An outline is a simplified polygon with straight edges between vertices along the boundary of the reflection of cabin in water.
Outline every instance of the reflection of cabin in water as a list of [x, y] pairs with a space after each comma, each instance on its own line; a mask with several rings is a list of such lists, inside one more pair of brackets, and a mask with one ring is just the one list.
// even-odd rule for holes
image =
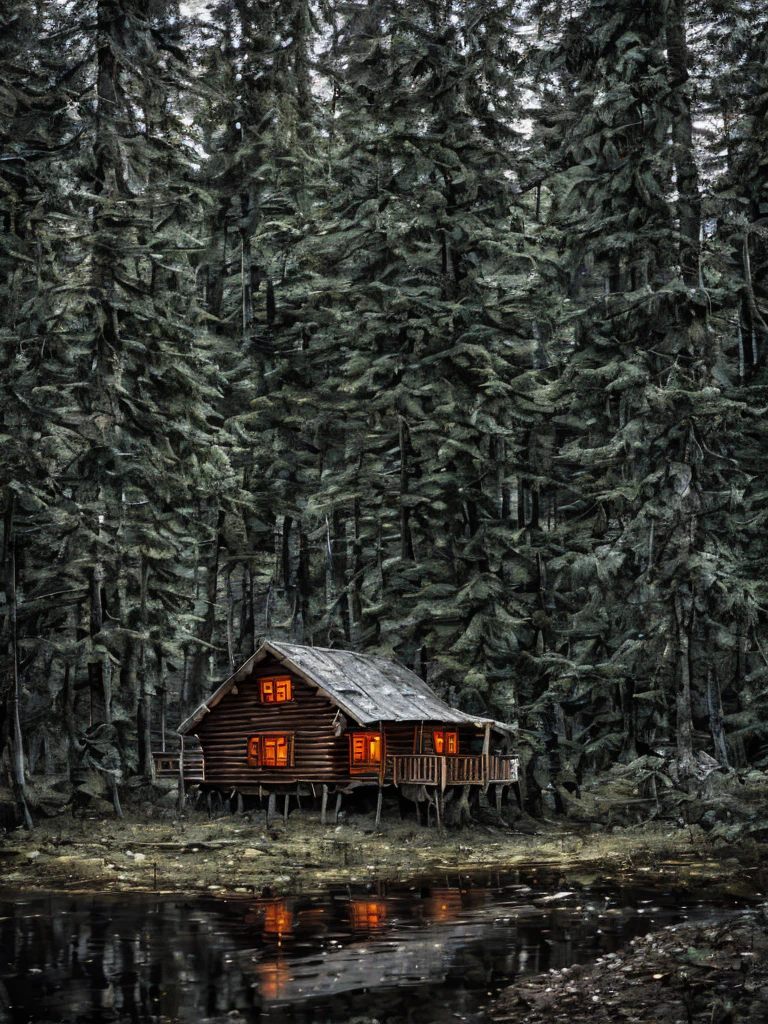
[[[330, 791], [340, 794], [362, 786], [378, 786], [380, 808], [382, 788], [393, 785], [415, 800], [428, 800], [440, 812], [446, 790], [458, 787], [504, 787], [517, 780], [517, 759], [510, 751], [512, 727], [456, 710], [439, 698], [419, 676], [402, 666], [378, 656], [273, 642], [265, 643], [180, 726], [181, 744], [180, 778], [198, 781], [203, 788], [250, 795], [323, 794], [323, 807]], [[191, 775], [184, 768], [184, 737], [197, 736], [203, 752]]]

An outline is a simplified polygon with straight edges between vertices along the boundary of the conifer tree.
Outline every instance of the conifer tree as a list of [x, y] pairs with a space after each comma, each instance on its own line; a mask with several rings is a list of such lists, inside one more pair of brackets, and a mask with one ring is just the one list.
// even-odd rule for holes
[[561, 531], [565, 553], [554, 565], [556, 587], [570, 594], [576, 613], [560, 619], [564, 642], [553, 666], [563, 700], [580, 700], [587, 709], [578, 745], [604, 764], [607, 754], [634, 753], [638, 743], [673, 744], [684, 771], [701, 745], [725, 758], [719, 727], [720, 690], [728, 684], [727, 666], [756, 594], [746, 555], [744, 488], [754, 470], [743, 458], [742, 437], [754, 421], [754, 410], [731, 390], [735, 367], [729, 360], [730, 343], [712, 328], [709, 267], [701, 262], [699, 238], [703, 207], [693, 140], [693, 112], [689, 76], [692, 60], [686, 41], [690, 15], [681, 4], [614, 5], [585, 4], [564, 25], [553, 65], [571, 97], [558, 114], [563, 131], [561, 148], [553, 153], [552, 215], [559, 223], [573, 277], [571, 296], [576, 308], [573, 354], [558, 385], [558, 420], [568, 428], [558, 462], [572, 501]]

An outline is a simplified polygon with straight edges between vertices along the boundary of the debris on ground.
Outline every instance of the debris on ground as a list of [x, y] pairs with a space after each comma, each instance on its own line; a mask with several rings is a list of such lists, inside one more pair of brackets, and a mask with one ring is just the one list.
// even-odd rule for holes
[[488, 1012], [488, 1019], [495, 1024], [662, 1024], [764, 1024], [768, 1019], [768, 913], [765, 906], [713, 924], [683, 924], [671, 926], [632, 941], [625, 950], [603, 956], [590, 966], [575, 965], [524, 980], [505, 989]]

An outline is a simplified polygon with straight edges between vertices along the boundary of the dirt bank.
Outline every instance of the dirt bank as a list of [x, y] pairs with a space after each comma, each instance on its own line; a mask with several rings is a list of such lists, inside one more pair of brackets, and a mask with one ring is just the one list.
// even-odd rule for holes
[[768, 1019], [768, 913], [762, 908], [710, 926], [685, 924], [673, 926], [632, 941], [626, 949], [600, 958], [593, 966], [574, 965], [526, 980], [507, 988], [489, 1011], [490, 1020], [499, 1024], [615, 1024], [619, 1021], [631, 1024], [764, 1024]]
[[763, 883], [760, 864], [765, 862], [763, 847], [713, 842], [700, 827], [655, 823], [607, 829], [525, 819], [510, 827], [482, 825], [444, 832], [399, 820], [384, 820], [377, 834], [372, 817], [362, 815], [339, 825], [321, 825], [317, 813], [294, 811], [285, 825], [281, 819], [266, 828], [263, 814], [208, 819], [203, 813], [192, 813], [182, 820], [145, 820], [135, 815], [119, 819], [74, 819], [67, 814], [44, 821], [31, 834], [17, 828], [0, 838], [0, 876], [4, 889], [188, 892], [260, 892], [267, 885], [276, 893], [302, 891], [341, 881], [406, 879], [415, 875], [509, 869], [536, 861], [568, 875], [618, 879], [643, 872], [666, 875], [677, 886], [699, 886], [715, 880], [733, 895], [752, 895]]

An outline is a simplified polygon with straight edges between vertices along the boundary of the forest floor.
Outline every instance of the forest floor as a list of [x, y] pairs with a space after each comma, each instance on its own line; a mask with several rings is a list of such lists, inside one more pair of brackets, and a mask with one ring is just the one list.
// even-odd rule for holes
[[357, 815], [341, 824], [320, 824], [318, 812], [293, 810], [285, 824], [281, 817], [266, 826], [264, 813], [210, 818], [198, 811], [176, 820], [154, 820], [127, 812], [125, 819], [60, 816], [43, 820], [31, 833], [15, 828], [0, 843], [0, 886], [14, 890], [115, 891], [236, 893], [270, 891], [276, 895], [323, 888], [329, 884], [407, 879], [416, 876], [510, 870], [537, 863], [568, 878], [577, 875], [603, 880], [619, 880], [651, 870], [680, 888], [718, 883], [730, 896], [747, 895], [762, 885], [766, 850], [758, 844], [712, 842], [701, 827], [660, 821], [628, 826], [575, 825], [560, 819], [542, 821], [523, 818], [508, 826], [475, 823], [462, 829], [441, 831], [395, 817], [384, 819], [375, 831], [373, 815]]
[[768, 862], [767, 772], [747, 769], [711, 772], [686, 788], [660, 784], [651, 802], [643, 795], [642, 781], [650, 769], [660, 776], [659, 765], [644, 758], [629, 766], [620, 766], [582, 786], [578, 798], [560, 791], [567, 814], [533, 819], [506, 805], [501, 814], [484, 803], [471, 826], [441, 830], [420, 825], [412, 818], [399, 819], [397, 801], [387, 800], [379, 829], [375, 830], [373, 813], [343, 813], [338, 823], [321, 824], [317, 810], [292, 808], [287, 821], [278, 816], [267, 826], [264, 809], [212, 817], [190, 807], [180, 819], [175, 815], [175, 786], [126, 788], [125, 819], [116, 818], [107, 800], [91, 797], [75, 810], [59, 808], [47, 818], [37, 808], [35, 829], [0, 829], [0, 886], [17, 889], [180, 892], [259, 892], [267, 887], [276, 894], [319, 889], [338, 882], [400, 880], [424, 875], [510, 869], [538, 862], [568, 876], [580, 873], [619, 881], [649, 868], [666, 874], [678, 887], [699, 886], [711, 881], [755, 891], [767, 884], [761, 873]]

